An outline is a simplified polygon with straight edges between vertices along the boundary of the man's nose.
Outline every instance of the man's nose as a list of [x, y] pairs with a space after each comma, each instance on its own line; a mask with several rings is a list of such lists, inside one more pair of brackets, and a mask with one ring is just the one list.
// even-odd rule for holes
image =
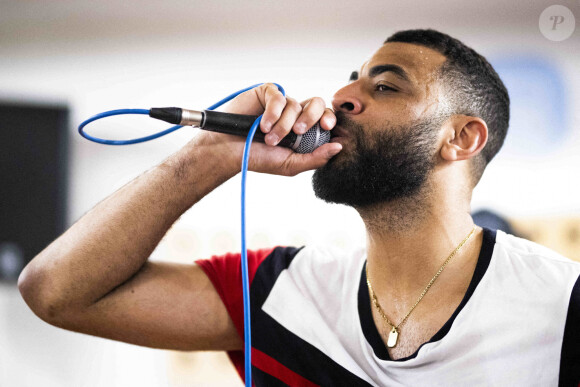
[[332, 101], [332, 105], [335, 112], [340, 111], [347, 114], [360, 114], [363, 109], [363, 105], [359, 98], [354, 95], [351, 86], [353, 85], [349, 85], [339, 90], [334, 96]]

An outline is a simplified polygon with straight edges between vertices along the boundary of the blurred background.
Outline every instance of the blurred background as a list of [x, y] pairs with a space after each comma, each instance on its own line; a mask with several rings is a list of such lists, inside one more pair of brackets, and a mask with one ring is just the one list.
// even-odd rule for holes
[[[258, 82], [278, 82], [297, 100], [319, 95], [329, 103], [334, 92], [347, 82], [351, 71], [357, 69], [395, 30], [432, 27], [462, 40], [489, 59], [508, 87], [512, 101], [512, 121], [504, 149], [491, 164], [473, 195], [473, 209], [480, 224], [496, 225], [546, 245], [573, 259], [580, 260], [580, 131], [575, 127], [580, 120], [580, 32], [570, 27], [570, 14], [580, 17], [580, 0], [467, 2], [458, 0], [376, 1], [198, 1], [78, 1], [0, 1], [0, 249], [0, 386], [238, 386], [243, 385], [223, 353], [189, 353], [154, 350], [64, 331], [45, 324], [28, 309], [17, 291], [15, 279], [25, 263], [99, 201], [181, 147], [196, 130], [189, 127], [152, 142], [125, 147], [104, 146], [86, 141], [76, 133], [76, 126], [89, 116], [108, 109], [177, 106], [202, 109], [232, 92]], [[316, 201], [310, 187], [311, 172], [287, 178], [250, 173], [248, 184], [248, 247], [329, 243], [348, 248], [365, 242], [363, 224], [353, 210]], [[151, 258], [184, 262], [239, 249], [239, 176], [226, 183], [184, 215], [171, 229]], [[133, 116], [102, 121], [87, 128], [92, 135], [118, 139], [137, 137], [164, 128], [164, 124]], [[565, 22], [550, 17], [565, 15], [561, 9], [542, 13], [556, 3], [569, 9]], [[301, 214], [313, 214], [306, 220], [289, 203], [299, 203]]]

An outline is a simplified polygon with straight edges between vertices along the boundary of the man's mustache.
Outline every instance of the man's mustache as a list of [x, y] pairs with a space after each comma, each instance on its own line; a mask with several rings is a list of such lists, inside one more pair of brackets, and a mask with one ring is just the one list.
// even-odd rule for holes
[[337, 121], [336, 126], [339, 126], [347, 128], [350, 130], [361, 130], [362, 126], [361, 124], [356, 122], [353, 120], [346, 114], [344, 112], [338, 111], [339, 112], [335, 112], [335, 114]]

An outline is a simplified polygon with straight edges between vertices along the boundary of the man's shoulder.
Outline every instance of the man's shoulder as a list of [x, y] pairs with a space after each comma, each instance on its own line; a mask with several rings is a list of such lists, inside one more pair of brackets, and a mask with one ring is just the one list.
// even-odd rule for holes
[[559, 267], [561, 269], [580, 273], [580, 262], [575, 261], [570, 259], [547, 247], [523, 238], [508, 234], [498, 229], [496, 239], [496, 248], [500, 252], [508, 256], [516, 259], [539, 260], [545, 264], [554, 267]]
[[506, 281], [513, 285], [524, 287], [530, 296], [530, 301], [535, 303], [539, 300], [551, 301], [545, 305], [555, 308], [566, 307], [580, 307], [580, 262], [574, 261], [544, 246], [528, 240], [498, 231], [493, 254], [495, 262], [494, 278]]
[[308, 245], [297, 250], [295, 255], [287, 254], [288, 250], [276, 249], [265, 259], [256, 273], [256, 277], [263, 286], [261, 288], [263, 292], [268, 292], [275, 287], [287, 289], [284, 293], [288, 295], [290, 291], [297, 293], [307, 293], [317, 294], [318, 299], [335, 298], [337, 289], [342, 289], [348, 283], [356, 287], [359, 283], [366, 255], [364, 249], [347, 249], [330, 246]]
[[362, 265], [366, 258], [366, 252], [364, 248], [343, 249], [335, 246], [321, 245], [309, 245], [303, 247], [293, 260], [291, 271], [305, 271], [315, 273], [321, 273], [326, 276], [333, 275], [350, 275], [355, 270]]

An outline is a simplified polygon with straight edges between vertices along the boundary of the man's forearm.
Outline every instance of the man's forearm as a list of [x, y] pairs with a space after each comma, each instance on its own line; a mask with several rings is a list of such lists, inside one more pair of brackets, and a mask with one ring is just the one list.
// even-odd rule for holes
[[167, 159], [163, 163], [134, 180], [97, 205], [60, 237], [39, 254], [24, 270], [19, 281], [19, 287], [26, 300], [34, 310], [42, 310], [46, 313], [57, 313], [62, 308], [72, 308], [89, 306], [132, 277], [143, 265], [166, 232], [181, 214], [215, 188], [234, 175], [238, 170], [232, 154], [225, 155], [224, 145], [204, 141], [204, 136], [199, 136], [180, 151]]

